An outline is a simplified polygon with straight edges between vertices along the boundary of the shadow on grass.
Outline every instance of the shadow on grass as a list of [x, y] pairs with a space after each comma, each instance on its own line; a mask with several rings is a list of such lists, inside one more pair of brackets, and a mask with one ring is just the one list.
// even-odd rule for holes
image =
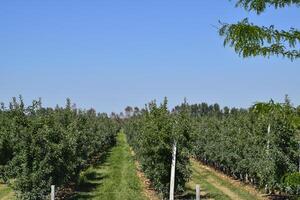
[[298, 200], [300, 199], [299, 195], [298, 197], [296, 196], [281, 195], [275, 195], [275, 194], [273, 195], [266, 195], [269, 199], [274, 200]]
[[[195, 200], [196, 198], [196, 196], [191, 194], [189, 194], [182, 196], [174, 199], [178, 200]], [[205, 195], [201, 195], [200, 198], [201, 199], [215, 199], [220, 195], [216, 195], [206, 194]]]
[[76, 187], [76, 191], [67, 199], [72, 200], [80, 200], [91, 199], [96, 196], [95, 192], [98, 187], [100, 187], [103, 182], [104, 179], [108, 177], [105, 174], [105, 172], [101, 170], [106, 163], [107, 159], [111, 153], [111, 150], [106, 153], [101, 155], [100, 157], [95, 159], [91, 161], [90, 166], [90, 167], [83, 171], [80, 175], [77, 186]]
[[90, 192], [94, 190], [101, 185], [103, 179], [107, 177], [105, 175], [94, 172], [89, 172], [89, 174], [88, 175], [84, 177], [84, 181], [81, 181], [79, 185], [77, 187], [77, 192]]
[[[187, 193], [181, 196], [176, 197], [175, 199], [178, 200], [195, 200], [196, 198], [196, 197], [195, 193]], [[206, 195], [202, 195], [201, 194], [200, 199], [218, 199], [216, 198], [221, 195], [216, 194], [204, 194]]]
[[[194, 200], [196, 199], [196, 195], [195, 191], [189, 189], [185, 191], [184, 194], [180, 195], [179, 195], [174, 199], [179, 200]], [[200, 196], [200, 199], [217, 199], [221, 196], [220, 194], [216, 194], [208, 193], [204, 190], [202, 190], [205, 194]]]

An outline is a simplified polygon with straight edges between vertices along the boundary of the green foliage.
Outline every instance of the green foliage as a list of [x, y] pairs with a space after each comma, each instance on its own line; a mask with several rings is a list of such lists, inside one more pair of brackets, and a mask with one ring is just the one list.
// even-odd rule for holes
[[[292, 60], [296, 59], [300, 57], [299, 42], [300, 44], [300, 31], [295, 28], [291, 28], [288, 31], [275, 29], [274, 24], [269, 27], [255, 25], [249, 22], [247, 18], [235, 24], [227, 24], [222, 23], [219, 32], [220, 36], [224, 37], [224, 46], [228, 45], [234, 48], [236, 52], [244, 57], [256, 56], [261, 55], [265, 57], [268, 57], [273, 55], [286, 57]], [[254, 10], [259, 14], [265, 10], [266, 6], [273, 6], [276, 8], [280, 8], [294, 4], [298, 6], [300, 5], [300, 0], [239, 0], [236, 5], [244, 7], [247, 10]]]
[[284, 188], [285, 192], [289, 193], [290, 194], [294, 194], [299, 195], [300, 193], [300, 174], [299, 172], [295, 172], [293, 173], [289, 173], [282, 177], [282, 181]]
[[237, 1], [236, 6], [238, 6], [242, 7], [247, 10], [252, 11], [252, 10], [256, 12], [258, 14], [262, 13], [266, 8], [268, 6], [272, 6], [276, 8], [283, 8], [287, 6], [295, 5], [299, 6], [300, 4], [300, 0], [238, 0], [238, 3]]
[[298, 172], [294, 172], [296, 173], [292, 173], [285, 175], [282, 179], [282, 181], [285, 187], [285, 190], [290, 193], [295, 194], [300, 194], [300, 173]]
[[287, 173], [292, 172], [297, 170], [298, 158], [299, 152], [296, 137], [297, 129], [293, 121], [295, 117], [295, 109], [288, 104], [278, 104], [271, 101], [268, 103], [257, 103], [248, 110], [239, 110], [234, 112], [218, 114], [209, 116], [196, 117], [194, 120], [195, 127], [193, 137], [193, 154], [202, 161], [219, 169], [225, 173], [241, 180], [250, 182], [261, 187], [267, 185], [268, 189], [273, 190], [280, 189], [281, 178]]
[[45, 195], [49, 194], [50, 185], [53, 184], [58, 187], [62, 186], [70, 181], [76, 181], [80, 171], [88, 164], [89, 159], [106, 151], [110, 146], [114, 144], [117, 127], [115, 123], [105, 115], [96, 114], [94, 110], [83, 111], [71, 107], [71, 103], [68, 98], [66, 108], [55, 107], [55, 109], [49, 108], [43, 108], [40, 101], [33, 101], [32, 105], [26, 108], [21, 98], [19, 103], [14, 98], [8, 109], [3, 108], [0, 112], [0, 155], [2, 168], [1, 177], [8, 181], [13, 180], [12, 184], [16, 191], [20, 199], [44, 199]]
[[190, 140], [191, 124], [189, 118], [188, 106], [183, 106], [181, 110], [171, 113], [167, 109], [167, 99], [159, 106], [154, 102], [150, 103], [147, 107], [138, 114], [126, 120], [125, 127], [125, 132], [127, 135], [128, 141], [133, 148], [145, 174], [149, 178], [155, 189], [165, 197], [168, 195], [169, 190], [170, 174], [172, 155], [172, 147], [175, 141], [177, 146], [175, 190], [178, 194], [183, 191], [185, 183], [189, 178], [190, 174], [189, 165], [189, 158]]
[[269, 6], [269, 7], [272, 6], [276, 8], [283, 8], [287, 6], [295, 5], [300, 6], [300, 0], [238, 0], [238, 3], [237, 1], [236, 6], [238, 6], [242, 7], [247, 10], [252, 11], [252, 10], [256, 12], [259, 14], [265, 11], [266, 7]]

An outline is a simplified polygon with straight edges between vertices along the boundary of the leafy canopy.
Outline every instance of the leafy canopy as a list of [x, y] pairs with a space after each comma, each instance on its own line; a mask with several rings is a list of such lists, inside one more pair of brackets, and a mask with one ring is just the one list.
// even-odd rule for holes
[[[274, 55], [286, 57], [292, 60], [300, 58], [300, 51], [299, 47], [300, 39], [300, 31], [292, 26], [289, 30], [280, 30], [276, 29], [274, 25], [268, 26], [259, 26], [252, 23], [246, 18], [234, 24], [229, 24], [220, 22], [221, 26], [219, 30], [220, 36], [224, 37], [224, 46], [229, 46], [234, 48], [235, 52], [244, 57], [259, 56], [269, 57]], [[260, 15], [268, 7], [281, 8], [293, 5], [300, 6], [300, 0], [238, 0], [236, 4], [237, 7], [241, 7], [248, 11], [253, 11]]]

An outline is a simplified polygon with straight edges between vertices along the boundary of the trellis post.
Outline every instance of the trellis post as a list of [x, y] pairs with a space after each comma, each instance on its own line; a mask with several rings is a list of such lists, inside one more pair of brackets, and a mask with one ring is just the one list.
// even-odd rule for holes
[[51, 185], [51, 192], [50, 196], [51, 200], [55, 200], [55, 185]]
[[196, 187], [196, 200], [200, 200], [200, 185], [197, 184]]
[[299, 148], [299, 156], [298, 167], [298, 171], [300, 174], [300, 141], [298, 142]]
[[169, 200], [174, 200], [174, 194], [175, 178], [175, 173], [176, 157], [176, 142], [174, 142], [172, 150], [172, 159], [171, 170], [170, 185], [170, 189]]

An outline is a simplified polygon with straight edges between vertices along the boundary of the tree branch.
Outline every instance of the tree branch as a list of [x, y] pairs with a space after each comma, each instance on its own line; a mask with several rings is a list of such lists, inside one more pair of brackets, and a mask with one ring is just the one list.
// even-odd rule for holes
[[300, 6], [300, 0], [238, 0], [236, 4], [237, 7], [242, 7], [247, 10], [250, 11], [254, 11], [258, 14], [262, 13], [266, 8], [268, 5], [268, 7], [272, 6], [276, 8], [282, 8], [284, 7], [293, 5]]
[[267, 57], [274, 55], [286, 57], [292, 60], [300, 57], [300, 51], [298, 46], [300, 42], [300, 32], [292, 27], [289, 31], [279, 30], [275, 29], [274, 26], [266, 27], [260, 27], [248, 22], [247, 18], [236, 24], [227, 24], [221, 23], [221, 27], [219, 30], [219, 35], [225, 37], [224, 42], [224, 46], [229, 45], [230, 47], [234, 47], [235, 51], [240, 55], [247, 57], [261, 55]]

